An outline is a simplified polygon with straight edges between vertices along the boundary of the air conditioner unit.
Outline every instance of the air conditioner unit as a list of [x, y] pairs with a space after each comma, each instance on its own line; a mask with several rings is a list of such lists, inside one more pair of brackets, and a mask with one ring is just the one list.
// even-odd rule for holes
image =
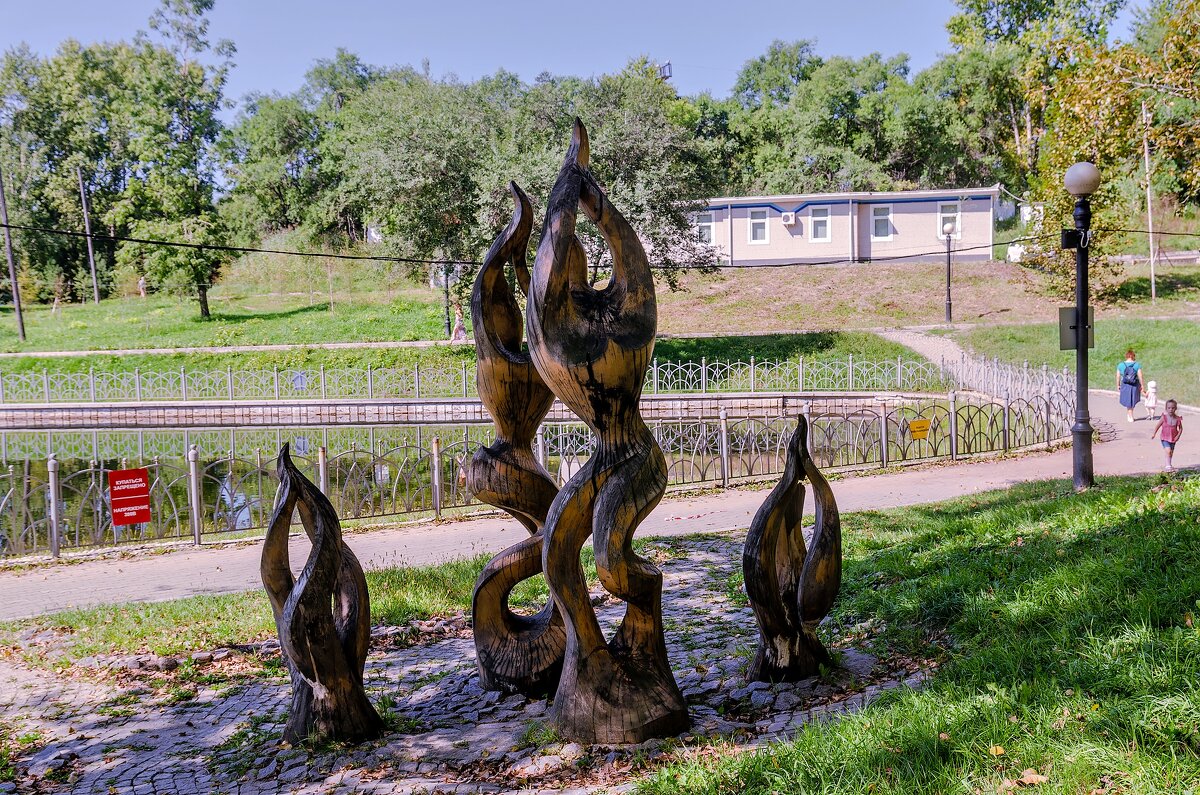
[[796, 216], [795, 212], [784, 212], [780, 214], [783, 226], [794, 226], [796, 222]]

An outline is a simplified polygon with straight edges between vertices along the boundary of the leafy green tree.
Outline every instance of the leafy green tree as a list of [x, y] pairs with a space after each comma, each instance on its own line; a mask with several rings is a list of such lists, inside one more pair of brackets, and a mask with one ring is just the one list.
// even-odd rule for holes
[[1059, 43], [1075, 39], [1099, 46], [1105, 42], [1109, 25], [1127, 0], [955, 0], [960, 10], [947, 25], [952, 44], [960, 55], [970, 54], [969, 66], [989, 79], [977, 84], [960, 83], [967, 92], [981, 92], [984, 96], [960, 101], [960, 107], [981, 109], [991, 114], [983, 117], [983, 125], [1004, 119], [1005, 146], [1010, 150], [1007, 160], [1019, 169], [1008, 181], [1019, 190], [1038, 175], [1040, 141], [1046, 131], [1046, 115], [1058, 75], [1072, 64], [1062, 58], [1066, 51]]
[[746, 62], [739, 73], [733, 89], [735, 98], [746, 108], [756, 108], [766, 104], [787, 104], [797, 86], [807, 80], [822, 61], [815, 53], [815, 42], [811, 40], [801, 40], [790, 42], [775, 39], [764, 54]]
[[[218, 115], [234, 45], [228, 42], [209, 43], [207, 14], [214, 0], [164, 0], [149, 25], [161, 38], [161, 45], [146, 35], [138, 35], [136, 74], [139, 109], [132, 116], [134, 127], [130, 150], [141, 178], [130, 184], [105, 218], [128, 229], [133, 237], [148, 239], [164, 238], [201, 243], [224, 238], [214, 203], [216, 143], [223, 129]], [[210, 317], [207, 294], [222, 259], [215, 251], [126, 243], [119, 248], [116, 261], [123, 266], [143, 269], [153, 286], [196, 295], [202, 318]], [[211, 54], [219, 59], [215, 65], [203, 61]]]

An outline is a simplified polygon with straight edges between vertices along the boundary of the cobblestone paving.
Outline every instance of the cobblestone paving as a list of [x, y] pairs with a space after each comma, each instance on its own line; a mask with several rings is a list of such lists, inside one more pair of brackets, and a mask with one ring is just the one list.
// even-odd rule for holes
[[[166, 794], [171, 793], [448, 793], [625, 791], [640, 769], [719, 736], [746, 748], [788, 736], [805, 723], [862, 708], [886, 689], [919, 686], [925, 673], [910, 666], [890, 666], [859, 650], [842, 649], [842, 671], [796, 684], [746, 683], [745, 670], [755, 648], [757, 632], [751, 611], [739, 597], [741, 542], [727, 537], [663, 542], [653, 552], [665, 576], [663, 605], [670, 657], [694, 721], [690, 731], [666, 743], [654, 740], [635, 747], [583, 746], [558, 741], [543, 720], [548, 703], [482, 690], [475, 672], [473, 643], [462, 618], [418, 622], [424, 637], [414, 645], [398, 643], [412, 628], [377, 628], [366, 675], [371, 698], [388, 717], [390, 730], [380, 741], [359, 747], [287, 748], [278, 740], [290, 695], [285, 676], [252, 678], [239, 685], [201, 685], [182, 699], [170, 689], [147, 689], [137, 671], [91, 677], [78, 665], [59, 675], [0, 663], [0, 716], [19, 731], [40, 731], [44, 746], [21, 763], [20, 788], [33, 792]], [[610, 630], [621, 617], [623, 606], [596, 593], [601, 619]], [[253, 652], [277, 660], [277, 644], [268, 641]], [[106, 661], [123, 669], [143, 666], [139, 659]], [[217, 664], [203, 651], [194, 664]], [[242, 653], [220, 650], [227, 663]]]

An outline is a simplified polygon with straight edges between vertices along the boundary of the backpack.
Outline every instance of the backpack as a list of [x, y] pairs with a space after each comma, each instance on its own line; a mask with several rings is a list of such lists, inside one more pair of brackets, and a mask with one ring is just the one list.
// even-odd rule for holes
[[1136, 363], [1125, 362], [1122, 375], [1122, 383], [1126, 385], [1139, 385], [1138, 374], [1138, 368]]

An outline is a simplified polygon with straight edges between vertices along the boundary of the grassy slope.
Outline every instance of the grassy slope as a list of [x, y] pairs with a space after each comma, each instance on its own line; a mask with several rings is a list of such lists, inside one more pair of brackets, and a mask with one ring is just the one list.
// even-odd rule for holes
[[[1095, 347], [1089, 359], [1089, 383], [1093, 388], [1116, 389], [1116, 365], [1123, 360], [1126, 349], [1132, 347], [1145, 368], [1145, 379], [1157, 381], [1160, 401], [1172, 397], [1186, 404], [1200, 406], [1200, 323], [1187, 319], [1153, 320], [1099, 318], [1096, 324]], [[1048, 362], [1055, 367], [1074, 366], [1074, 352], [1058, 351], [1057, 325], [1038, 325], [981, 327], [955, 334], [954, 338], [962, 344], [986, 355], [1017, 362], [1026, 359], [1033, 363]]]
[[[179, 368], [223, 370], [227, 367], [246, 369], [280, 367], [367, 367], [409, 367], [417, 363], [456, 367], [465, 361], [472, 367], [476, 356], [472, 345], [417, 348], [321, 350], [317, 349], [211, 354], [198, 353], [129, 355], [117, 356], [99, 354], [75, 357], [27, 357], [0, 359], [0, 372], [40, 372], [43, 368], [61, 372], [85, 372], [89, 369], [112, 372], [175, 370]], [[844, 358], [849, 354], [866, 359], [892, 360], [901, 355], [908, 359], [918, 358], [910, 350], [872, 334], [860, 332], [825, 332], [799, 335], [767, 335], [747, 337], [663, 338], [656, 343], [655, 354], [662, 361], [713, 359], [794, 359], [799, 357]]]
[[383, 341], [445, 338], [442, 303], [429, 291], [409, 287], [388, 301], [387, 296], [355, 295], [352, 301], [335, 303], [334, 312], [328, 310], [328, 299], [316, 294], [314, 303], [306, 296], [212, 297], [210, 304], [213, 320], [201, 321], [195, 303], [164, 296], [105, 300], [98, 304], [80, 304], [63, 307], [57, 317], [44, 305], [29, 306], [24, 314], [28, 342], [22, 344], [16, 338], [14, 321], [7, 310], [0, 326], [0, 351], [89, 350], [296, 343], [305, 344], [338, 341]]
[[[211, 296], [214, 321], [200, 321], [194, 301], [165, 297], [110, 299], [101, 303], [64, 306], [57, 317], [44, 305], [27, 306], [28, 343], [18, 343], [10, 310], [0, 310], [0, 351], [89, 350], [129, 348], [441, 339], [445, 335], [441, 292], [369, 268], [356, 270], [343, 263], [336, 278], [334, 311], [329, 312], [324, 276], [315, 272], [307, 283], [298, 274], [280, 270], [272, 280], [246, 267], [232, 270]], [[659, 289], [659, 331], [672, 335], [776, 332], [800, 329], [858, 329], [940, 323], [943, 317], [944, 265], [939, 263], [875, 263], [858, 265], [747, 269], [684, 277], [682, 293]], [[1007, 263], [955, 264], [953, 274], [955, 321], [981, 324], [1038, 322], [1054, 318], [1059, 300], [1047, 276]], [[1200, 307], [1200, 265], [1160, 267], [1159, 302], [1152, 308], [1155, 315], [1195, 314]], [[1129, 267], [1113, 292], [1113, 303], [1100, 309], [1103, 317], [1146, 315], [1150, 285], [1146, 265]]]
[[642, 793], [920, 793], [993, 793], [1031, 767], [1050, 777], [1035, 793], [1174, 794], [1200, 791], [1200, 599], [1200, 479], [1164, 488], [1145, 478], [1108, 481], [1103, 489], [1075, 497], [1063, 483], [1033, 484], [943, 504], [846, 516], [846, 575], [831, 631], [842, 635], [859, 622], [874, 618], [885, 626], [875, 648], [894, 648], [940, 658], [943, 663], [925, 690], [889, 695], [865, 712], [827, 724], [806, 727], [793, 741], [753, 754], [731, 757], [700, 755], [662, 771], [640, 787]]

